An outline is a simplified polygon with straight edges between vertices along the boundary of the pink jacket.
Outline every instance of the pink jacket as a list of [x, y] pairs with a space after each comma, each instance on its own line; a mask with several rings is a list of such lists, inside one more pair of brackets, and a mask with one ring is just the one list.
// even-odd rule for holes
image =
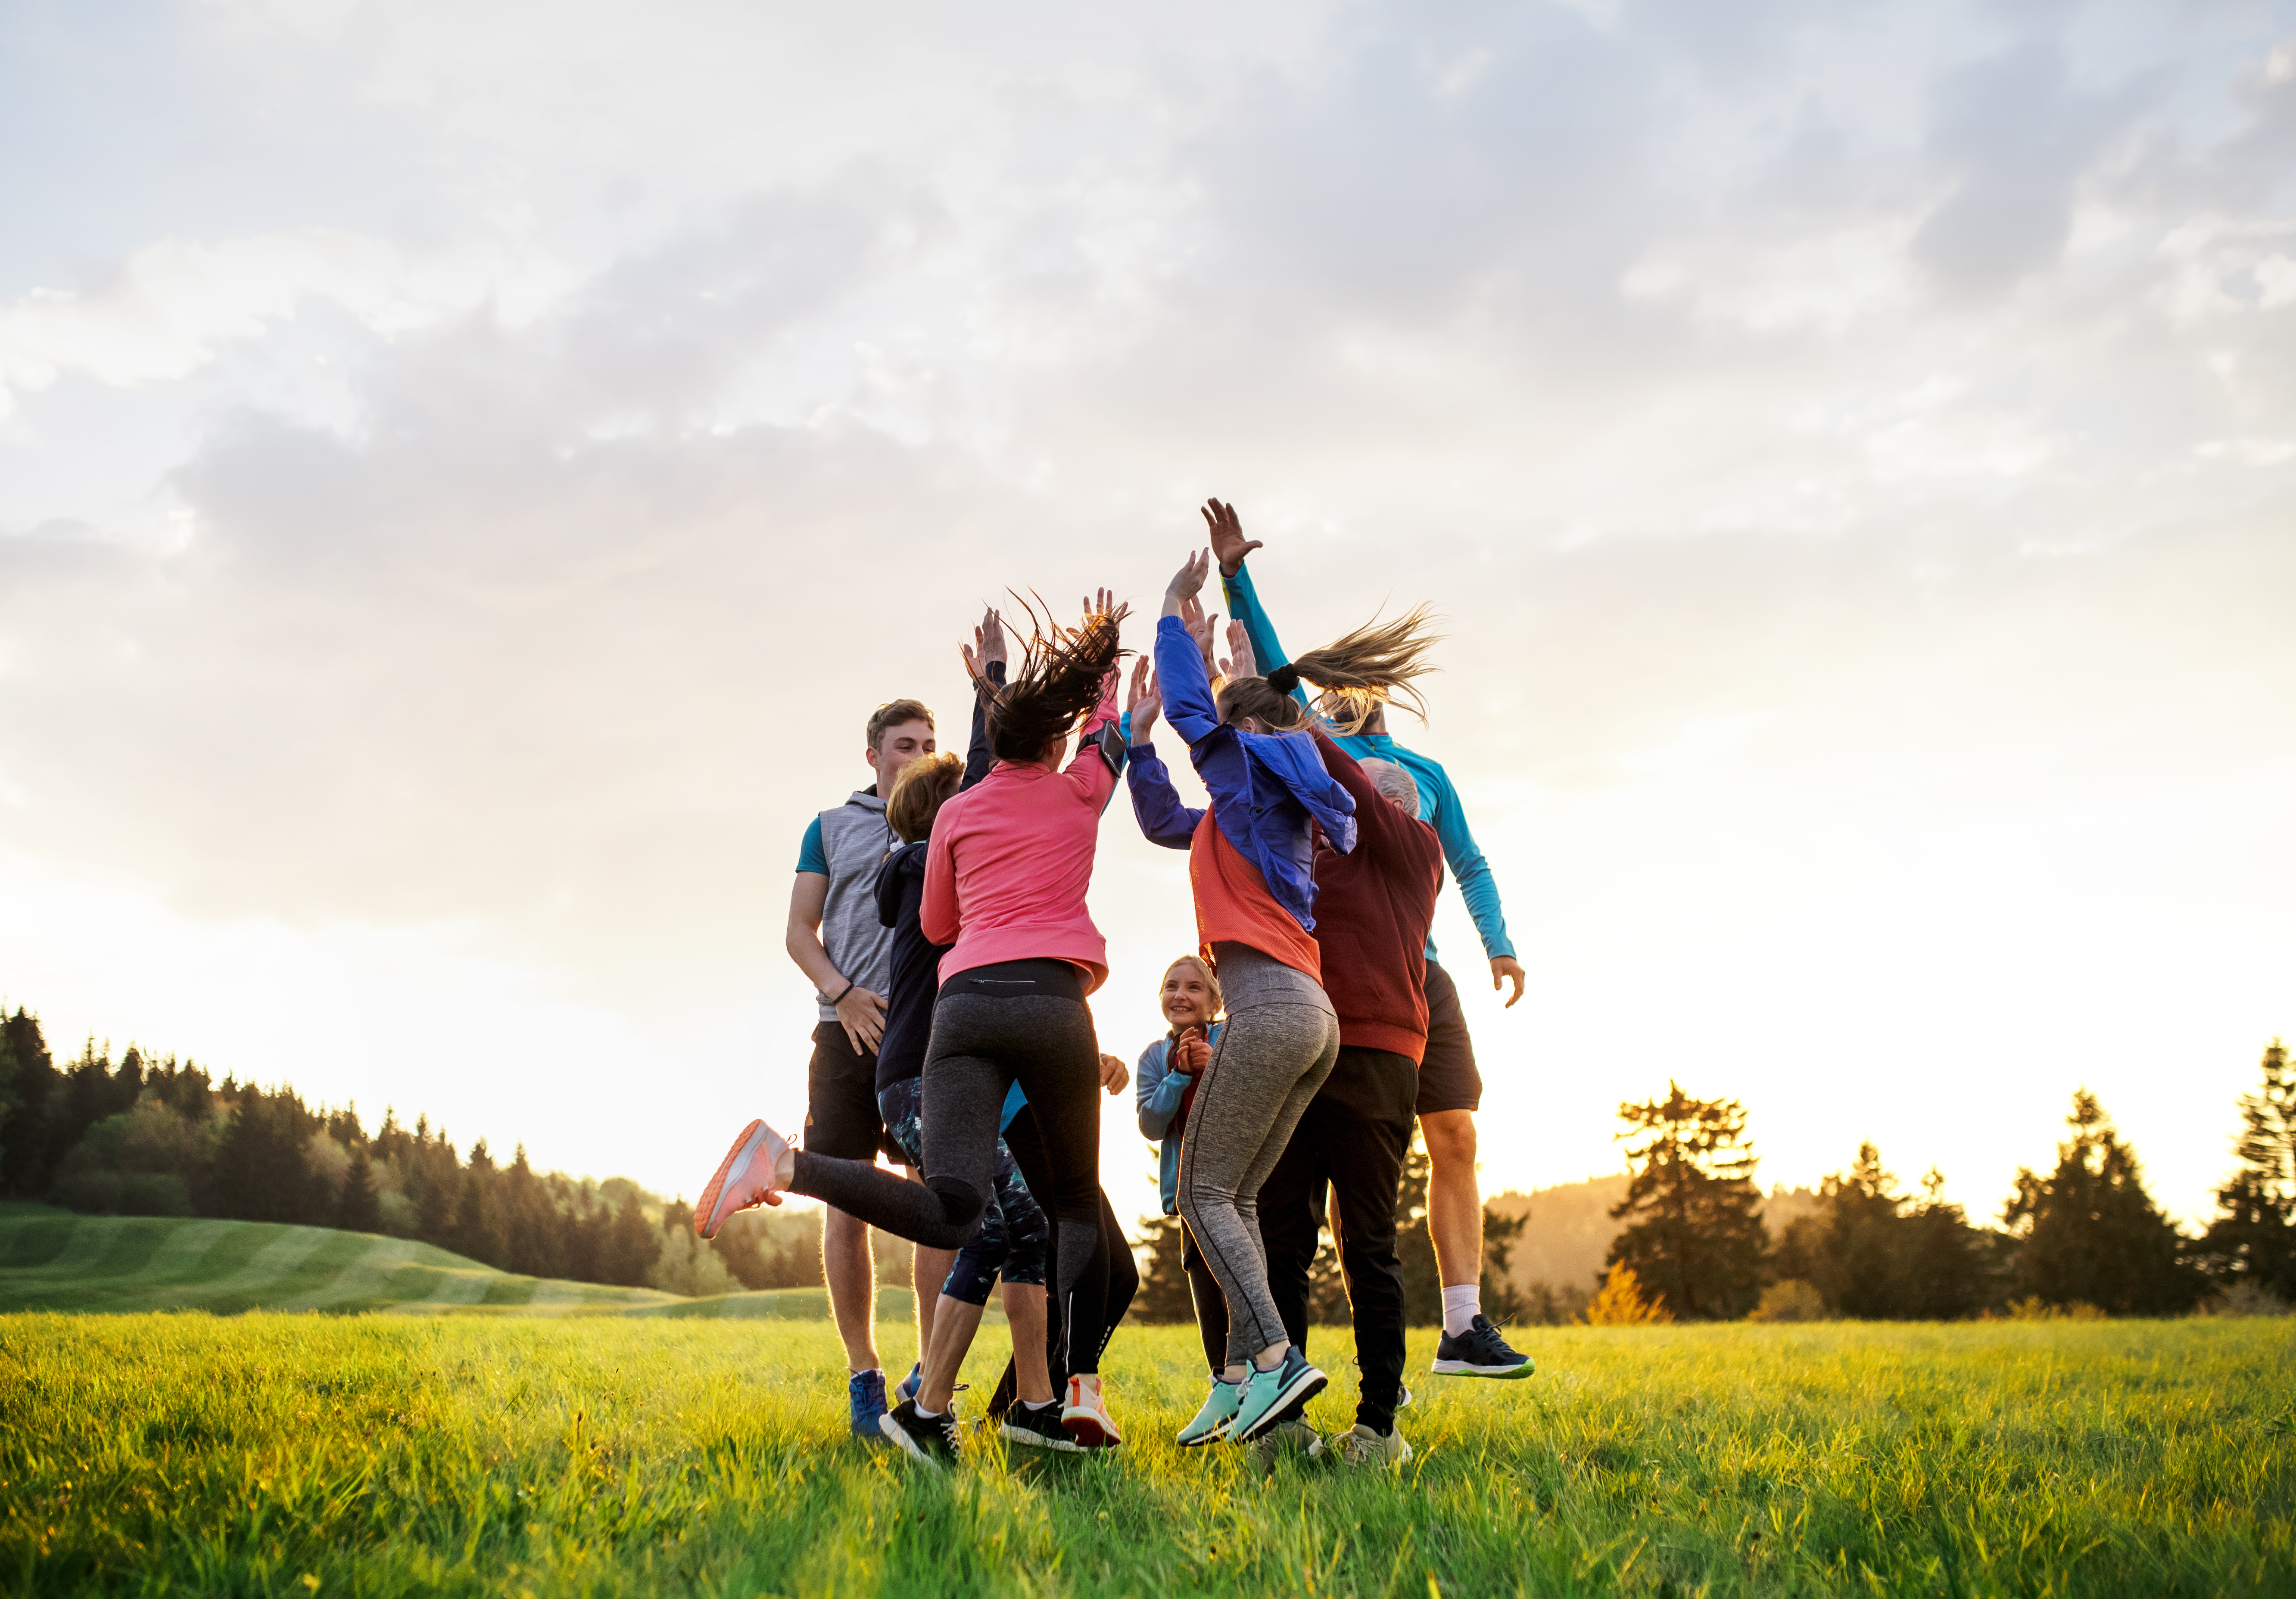
[[939, 963], [939, 978], [943, 982], [962, 972], [1007, 961], [1046, 957], [1068, 960], [1086, 971], [1087, 994], [1106, 980], [1105, 943], [1085, 906], [1103, 814], [1118, 776], [1101, 751], [1097, 734], [1115, 716], [1112, 675], [1109, 695], [1078, 734], [1078, 751], [1064, 772], [999, 762], [979, 784], [946, 800], [934, 821], [927, 856], [920, 922], [930, 940], [954, 946]]

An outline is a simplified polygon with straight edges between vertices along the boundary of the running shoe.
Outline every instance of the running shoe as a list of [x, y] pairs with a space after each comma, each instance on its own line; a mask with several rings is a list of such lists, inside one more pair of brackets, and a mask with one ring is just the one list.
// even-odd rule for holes
[[1359, 1422], [1349, 1432], [1340, 1435], [1334, 1441], [1341, 1464], [1350, 1468], [1392, 1467], [1412, 1459], [1413, 1450], [1396, 1428], [1382, 1436]]
[[922, 1381], [922, 1365], [920, 1362], [913, 1365], [912, 1371], [893, 1388], [891, 1396], [894, 1402], [914, 1399], [921, 1390]]
[[1001, 1436], [1011, 1444], [1062, 1452], [1082, 1452], [1084, 1447], [1071, 1438], [1062, 1423], [1062, 1406], [1049, 1401], [1041, 1407], [1032, 1407], [1025, 1403], [1015, 1403], [1007, 1408], [1000, 1425]]
[[1226, 1434], [1241, 1405], [1246, 1385], [1242, 1382], [1232, 1383], [1214, 1376], [1206, 1402], [1194, 1418], [1177, 1434], [1177, 1441], [1182, 1447], [1193, 1447], [1216, 1441]]
[[1227, 1435], [1232, 1441], [1247, 1442], [1283, 1418], [1283, 1412], [1295, 1402], [1303, 1403], [1318, 1393], [1328, 1384], [1325, 1374], [1309, 1363], [1296, 1345], [1289, 1345], [1276, 1367], [1264, 1371], [1255, 1369], [1248, 1375], [1239, 1409]]
[[1413, 1394], [1407, 1386], [1400, 1386], [1398, 1398], [1393, 1408], [1398, 1412], [1411, 1406], [1413, 1402]]
[[1086, 1449], [1112, 1447], [1122, 1443], [1121, 1434], [1106, 1410], [1104, 1398], [1097, 1378], [1073, 1375], [1069, 1379], [1066, 1402], [1061, 1413], [1061, 1424], [1078, 1445]]
[[733, 1213], [763, 1204], [781, 1202], [771, 1184], [781, 1153], [791, 1146], [761, 1119], [754, 1119], [742, 1130], [697, 1201], [693, 1218], [694, 1231], [704, 1239], [713, 1238]]
[[1528, 1377], [1536, 1370], [1532, 1359], [1511, 1348], [1486, 1316], [1477, 1313], [1466, 1332], [1455, 1336], [1447, 1333], [1441, 1338], [1431, 1369], [1436, 1374], [1506, 1379]]
[[1277, 1464], [1287, 1455], [1311, 1460], [1321, 1458], [1326, 1447], [1324, 1439], [1314, 1428], [1303, 1421], [1283, 1421], [1265, 1428], [1250, 1444], [1254, 1472], [1262, 1478], [1271, 1475]]
[[880, 1424], [888, 1409], [883, 1372], [873, 1369], [852, 1374], [849, 1382], [851, 1431], [855, 1436], [874, 1441], [883, 1437]]
[[956, 1419], [953, 1409], [932, 1417], [921, 1416], [914, 1400], [906, 1400], [879, 1419], [882, 1434], [918, 1462], [939, 1470], [955, 1464], [958, 1458]]

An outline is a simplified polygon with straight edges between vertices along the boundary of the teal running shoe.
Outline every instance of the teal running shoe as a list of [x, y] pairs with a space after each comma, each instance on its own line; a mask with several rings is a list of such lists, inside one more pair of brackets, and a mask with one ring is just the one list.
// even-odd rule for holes
[[1226, 1433], [1242, 1404], [1246, 1383], [1232, 1383], [1215, 1376], [1211, 1381], [1209, 1397], [1196, 1416], [1177, 1433], [1176, 1441], [1183, 1447], [1192, 1447], [1216, 1441]]
[[1289, 1406], [1312, 1398], [1327, 1385], [1326, 1374], [1308, 1362], [1297, 1345], [1290, 1345], [1276, 1367], [1264, 1371], [1255, 1369], [1248, 1375], [1242, 1401], [1226, 1435], [1231, 1441], [1247, 1442], [1281, 1420]]

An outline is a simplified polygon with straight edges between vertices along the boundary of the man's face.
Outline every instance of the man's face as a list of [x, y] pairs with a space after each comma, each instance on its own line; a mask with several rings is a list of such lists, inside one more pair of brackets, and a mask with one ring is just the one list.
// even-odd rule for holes
[[919, 757], [935, 752], [937, 747], [933, 725], [928, 721], [917, 720], [890, 726], [884, 729], [878, 748], [868, 751], [865, 757], [877, 775], [876, 788], [880, 796], [889, 796], [903, 767]]

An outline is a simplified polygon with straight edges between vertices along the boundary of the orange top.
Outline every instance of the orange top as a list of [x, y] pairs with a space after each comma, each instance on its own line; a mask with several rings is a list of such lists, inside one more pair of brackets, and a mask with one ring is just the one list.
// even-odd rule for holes
[[1259, 870], [1227, 840], [1208, 808], [1191, 838], [1189, 870], [1201, 942], [1208, 960], [1216, 943], [1227, 940], [1246, 945], [1321, 983], [1321, 950], [1316, 939], [1274, 899]]

